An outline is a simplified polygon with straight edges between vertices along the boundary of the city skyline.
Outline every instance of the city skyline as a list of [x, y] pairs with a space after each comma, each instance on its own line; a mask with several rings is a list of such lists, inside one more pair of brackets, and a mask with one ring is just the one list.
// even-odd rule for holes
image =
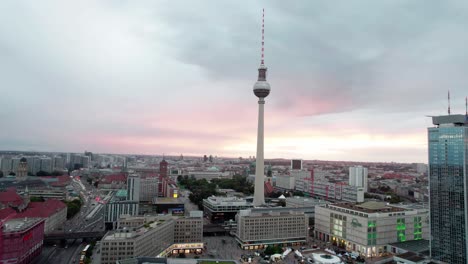
[[197, 5], [196, 14], [190, 4], [166, 1], [150, 2], [65, 3], [4, 1], [0, 5], [0, 84], [2, 88], [0, 117], [4, 120], [0, 132], [0, 149], [77, 152], [88, 150], [103, 153], [194, 155], [208, 154], [231, 157], [255, 156], [257, 109], [251, 88], [260, 57], [260, 12], [264, 7], [268, 14], [265, 51], [270, 74], [269, 81], [275, 88], [265, 113], [265, 158], [296, 158], [324, 160], [428, 162], [426, 127], [431, 126], [431, 119], [425, 116], [447, 114], [447, 89], [452, 93], [451, 114], [465, 114], [465, 99], [468, 81], [464, 73], [468, 56], [464, 27], [468, 22], [468, 17], [462, 15], [468, 4], [459, 2], [379, 2], [369, 1], [342, 4], [341, 8], [325, 2], [297, 2], [296, 7], [287, 3], [208, 1]]

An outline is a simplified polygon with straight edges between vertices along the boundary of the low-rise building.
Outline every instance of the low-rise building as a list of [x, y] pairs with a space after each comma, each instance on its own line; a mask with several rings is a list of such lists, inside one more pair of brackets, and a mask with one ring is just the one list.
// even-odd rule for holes
[[278, 175], [276, 178], [276, 188], [280, 189], [289, 190], [294, 190], [295, 188], [295, 177], [290, 175]]
[[306, 194], [312, 197], [320, 197], [327, 200], [335, 201], [358, 202], [364, 202], [364, 192], [365, 192], [363, 187], [350, 186], [344, 183], [334, 183], [323, 181], [314, 181], [313, 178], [304, 178], [296, 182], [296, 190], [301, 191]]
[[50, 199], [67, 200], [68, 198], [68, 191], [64, 188], [31, 188], [29, 191], [29, 196], [34, 197], [36, 197], [46, 199]]
[[361, 254], [368, 257], [373, 256], [379, 256], [387, 251], [387, 245], [391, 243], [412, 240], [429, 239], [428, 209], [422, 208], [403, 208], [389, 205], [379, 202], [366, 202], [360, 204], [352, 203], [330, 204], [316, 207], [315, 214], [315, 237], [325, 241], [329, 241], [336, 245]]
[[203, 241], [203, 211], [191, 211], [187, 217], [177, 218], [174, 230], [174, 243], [198, 243]]
[[251, 250], [264, 248], [268, 245], [279, 245], [283, 246], [304, 244], [307, 240], [308, 234], [308, 217], [302, 210], [294, 210], [291, 208], [275, 207], [273, 208], [253, 208], [245, 210], [240, 210], [236, 217], [237, 223], [237, 230], [235, 236], [237, 241], [243, 249], [251, 249]]
[[122, 215], [129, 215], [134, 216], [138, 215], [139, 209], [139, 201], [111, 201], [105, 205], [104, 221], [107, 229], [113, 229], [116, 227], [117, 221]]
[[327, 204], [328, 202], [324, 200], [311, 198], [309, 197], [287, 197], [289, 198], [285, 198], [285, 203], [287, 208], [290, 208], [299, 209], [305, 213], [308, 216], [309, 220], [309, 226], [313, 229], [314, 225], [315, 213], [315, 208], [318, 206]]
[[101, 242], [101, 263], [104, 264], [116, 263], [116, 261], [139, 256], [155, 256], [160, 254], [165, 255], [170, 254], [175, 251], [178, 253], [187, 250], [196, 250], [201, 251], [203, 247], [202, 239], [203, 229], [202, 211], [194, 211], [187, 217], [178, 217], [167, 215], [136, 217], [124, 216], [119, 221], [119, 229], [107, 233], [103, 238]]
[[252, 203], [243, 198], [233, 197], [222, 197], [212, 196], [203, 200], [203, 204], [204, 212], [205, 216], [209, 219], [211, 223], [223, 223], [230, 220], [234, 220], [237, 213], [241, 210], [248, 209], [253, 207]]
[[35, 218], [39, 217], [45, 219], [44, 226], [44, 233], [47, 234], [61, 230], [66, 219], [67, 213], [67, 207], [61, 200], [50, 199], [43, 202], [30, 202], [26, 210], [22, 212], [17, 214], [14, 218]]
[[136, 229], [131, 229], [125, 228], [108, 232], [101, 241], [101, 264], [114, 264], [118, 260], [125, 259], [137, 256], [154, 256], [174, 243], [174, 229], [175, 221], [172, 219], [160, 219], [160, 220]]
[[31, 263], [35, 258], [41, 254], [43, 245], [44, 233], [44, 220], [41, 218], [24, 218], [22, 219], [16, 219], [0, 221], [0, 226], [2, 230], [0, 241], [0, 263], [19, 264]]

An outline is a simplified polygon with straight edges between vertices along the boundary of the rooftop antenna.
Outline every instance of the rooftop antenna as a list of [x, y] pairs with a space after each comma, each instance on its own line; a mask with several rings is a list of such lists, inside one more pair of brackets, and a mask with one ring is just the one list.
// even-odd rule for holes
[[448, 115], [452, 114], [451, 113], [450, 104], [450, 92], [448, 89]]

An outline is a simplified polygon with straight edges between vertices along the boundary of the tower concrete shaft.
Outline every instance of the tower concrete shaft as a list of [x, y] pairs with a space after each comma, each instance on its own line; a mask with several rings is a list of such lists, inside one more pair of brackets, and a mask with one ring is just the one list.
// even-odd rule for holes
[[265, 204], [264, 193], [264, 176], [265, 178], [264, 171], [264, 106], [265, 102], [264, 98], [259, 98], [258, 105], [259, 105], [258, 120], [257, 148], [256, 161], [256, 171], [255, 178], [254, 195], [253, 206], [259, 206]]

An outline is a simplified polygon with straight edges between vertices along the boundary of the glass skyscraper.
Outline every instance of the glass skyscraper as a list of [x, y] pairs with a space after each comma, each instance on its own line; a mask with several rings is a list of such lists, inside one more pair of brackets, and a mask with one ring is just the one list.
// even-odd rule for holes
[[436, 260], [454, 264], [466, 264], [468, 248], [467, 239], [468, 215], [467, 211], [468, 207], [468, 184], [467, 180], [468, 172], [468, 116], [464, 115], [433, 116], [433, 123], [436, 127], [428, 128], [429, 162], [429, 179], [431, 239], [430, 244], [431, 257]]

